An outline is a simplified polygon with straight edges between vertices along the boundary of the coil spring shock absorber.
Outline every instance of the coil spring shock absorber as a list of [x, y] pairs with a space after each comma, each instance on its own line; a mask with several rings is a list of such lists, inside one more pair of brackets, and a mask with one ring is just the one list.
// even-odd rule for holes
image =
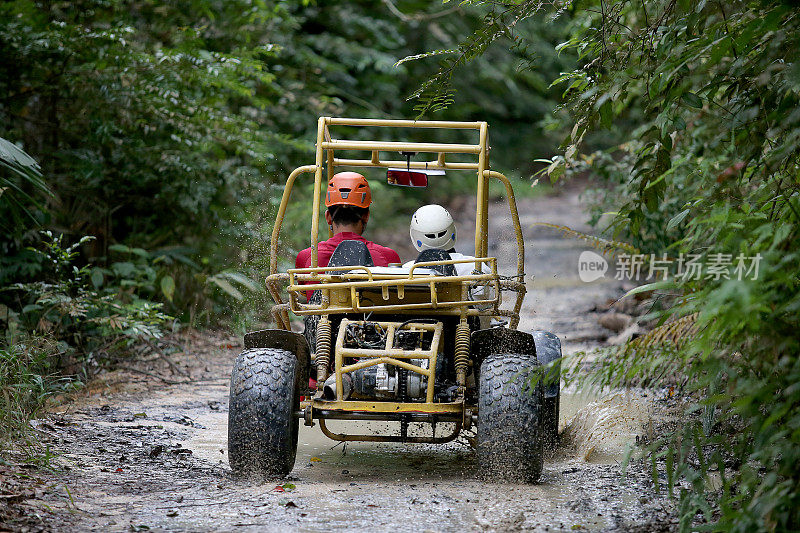
[[457, 382], [462, 391], [466, 384], [466, 377], [469, 365], [470, 353], [470, 329], [466, 321], [466, 318], [462, 318], [456, 329], [455, 340], [455, 346], [454, 363], [456, 374]]
[[330, 361], [331, 340], [332, 332], [331, 324], [327, 316], [322, 316], [317, 327], [316, 350], [315, 362], [317, 369], [317, 386], [320, 391], [328, 375], [328, 369]]

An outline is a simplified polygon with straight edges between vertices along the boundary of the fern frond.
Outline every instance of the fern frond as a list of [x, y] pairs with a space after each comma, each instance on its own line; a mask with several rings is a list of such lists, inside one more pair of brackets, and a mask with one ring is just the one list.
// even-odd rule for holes
[[[394, 66], [397, 67], [407, 62], [412, 61], [423, 59], [436, 56], [452, 54], [459, 52], [457, 49], [442, 49], [414, 55], [408, 56], [401, 59], [394, 63]], [[417, 95], [417, 92], [413, 93]]]
[[643, 336], [632, 340], [625, 345], [625, 350], [632, 350], [645, 351], [668, 347], [672, 349], [679, 349], [689, 340], [697, 336], [699, 330], [699, 326], [697, 320], [699, 313], [693, 313], [658, 326]]
[[552, 228], [560, 231], [566, 236], [579, 239], [585, 241], [593, 248], [599, 251], [603, 254], [615, 255], [620, 250], [632, 255], [641, 254], [641, 252], [634, 246], [624, 242], [606, 239], [578, 231], [568, 227], [560, 225], [543, 222], [535, 222], [531, 226], [542, 226]]
[[669, 384], [683, 386], [688, 378], [687, 369], [695, 362], [696, 354], [683, 349], [690, 340], [699, 337], [698, 313], [693, 313], [664, 324], [644, 335], [619, 346], [611, 346], [596, 352], [588, 352], [574, 356], [571, 361], [567, 379], [599, 388], [610, 387], [647, 386]]
[[550, 3], [543, 0], [524, 0], [515, 5], [500, 4], [484, 17], [484, 24], [454, 50], [438, 51], [433, 53], [407, 57], [400, 60], [398, 64], [409, 61], [446, 53], [453, 57], [443, 59], [436, 74], [425, 82], [406, 99], [411, 100], [418, 98], [419, 102], [414, 108], [419, 118], [426, 114], [448, 107], [453, 101], [452, 76], [455, 71], [483, 54], [487, 47], [503, 36], [511, 37], [513, 47], [516, 43], [513, 34], [513, 29], [520, 21], [533, 15]]

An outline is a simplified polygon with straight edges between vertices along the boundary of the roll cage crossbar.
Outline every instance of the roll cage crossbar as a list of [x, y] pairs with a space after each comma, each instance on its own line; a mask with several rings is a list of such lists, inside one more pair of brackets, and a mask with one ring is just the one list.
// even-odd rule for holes
[[[518, 292], [513, 312], [499, 314], [512, 317], [512, 326], [515, 328], [525, 291], [524, 280], [524, 243], [514, 193], [510, 182], [506, 176], [489, 168], [488, 126], [486, 122], [424, 121], [320, 117], [318, 121], [315, 164], [298, 167], [288, 177], [277, 213], [270, 244], [270, 275], [267, 279], [267, 285], [276, 304], [272, 311], [279, 328], [290, 330], [288, 315], [289, 306], [282, 301], [278, 284], [287, 282], [288, 274], [277, 273], [278, 244], [280, 231], [295, 180], [302, 174], [314, 173], [314, 185], [310, 239], [312, 269], [318, 266], [320, 207], [325, 192], [324, 187], [339, 167], [410, 168], [408, 169], [475, 171], [477, 175], [477, 202], [475, 234], [475, 257], [484, 258], [488, 250], [488, 221], [489, 179], [496, 179], [504, 185], [517, 245], [517, 268], [516, 281], [504, 281], [501, 287]], [[331, 137], [331, 130], [334, 126], [469, 130], [477, 132], [478, 144], [349, 140]], [[408, 152], [434, 154], [432, 161], [411, 161], [401, 155]], [[356, 159], [337, 157], [341, 151], [353, 151], [368, 152], [368, 158]], [[447, 154], [461, 154], [472, 157], [473, 161], [447, 161]], [[382, 151], [397, 154], [401, 157], [396, 159], [382, 157]], [[480, 263], [476, 261], [475, 269], [480, 270]], [[323, 274], [312, 273], [324, 278]]]

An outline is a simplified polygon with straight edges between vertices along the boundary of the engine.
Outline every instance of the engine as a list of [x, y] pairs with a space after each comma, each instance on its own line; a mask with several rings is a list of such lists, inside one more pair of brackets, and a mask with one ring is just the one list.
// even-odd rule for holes
[[[337, 341], [337, 350], [340, 345], [345, 355], [352, 351], [369, 356], [347, 359], [346, 364], [365, 361], [387, 355], [391, 349], [399, 349], [408, 352], [430, 352], [439, 346], [432, 346], [435, 338], [433, 327], [427, 325], [420, 327], [422, 320], [417, 319], [399, 323], [394, 323], [363, 321], [343, 321], [338, 335], [342, 338]], [[342, 375], [344, 398], [380, 399], [398, 401], [425, 400], [429, 378], [417, 372], [391, 364], [380, 363], [364, 367]], [[335, 373], [324, 382], [323, 399], [332, 400], [336, 398], [336, 386]], [[430, 368], [430, 360], [426, 358], [410, 358], [401, 360], [426, 370]], [[437, 357], [437, 367], [441, 367], [442, 357]]]

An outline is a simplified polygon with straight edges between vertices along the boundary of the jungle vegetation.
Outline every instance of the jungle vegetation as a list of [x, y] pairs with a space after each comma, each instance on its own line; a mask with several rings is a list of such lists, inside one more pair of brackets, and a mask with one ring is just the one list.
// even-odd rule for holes
[[[595, 185], [593, 212], [614, 214], [605, 236], [650, 255], [735, 261], [738, 256], [760, 257], [758, 273], [740, 280], [705, 274], [696, 279], [674, 273], [644, 289], [657, 291], [653, 313], [662, 326], [621, 352], [607, 354], [590, 376], [598, 386], [675, 384], [692, 399], [685, 426], [648, 447], [656, 486], [676, 497], [683, 530], [789, 530], [800, 521], [800, 349], [798, 334], [800, 251], [798, 186], [800, 142], [800, 24], [796, 4], [786, 1], [622, 0], [439, 2], [377, 0], [350, 2], [84, 0], [68, 3], [16, 0], [0, 4], [0, 139], [0, 250], [1, 371], [3, 428], [19, 428], [50, 392], [75, 384], [75, 377], [127, 356], [131, 346], [177, 327], [256, 321], [259, 300], [271, 217], [287, 170], [307, 161], [313, 150], [315, 119], [321, 115], [446, 118], [490, 121], [495, 146], [513, 146], [500, 157], [518, 177], [531, 175], [539, 158], [552, 182], [587, 175]], [[304, 243], [300, 235], [285, 249], [285, 258]]]
[[565, 24], [568, 37], [556, 48], [577, 53], [578, 66], [551, 81], [564, 96], [553, 117], [569, 130], [545, 171], [553, 179], [588, 172], [597, 185], [593, 210], [613, 214], [606, 236], [658, 258], [694, 258], [700, 263], [738, 266], [740, 257], [758, 258], [758, 269], [737, 277], [705, 270], [698, 276], [672, 270], [665, 278], [633, 291], [655, 290], [653, 314], [661, 324], [649, 334], [604, 357], [587, 378], [600, 386], [673, 384], [692, 398], [684, 427], [648, 446], [655, 484], [679, 499], [680, 529], [729, 531], [794, 530], [800, 522], [800, 350], [798, 333], [800, 303], [800, 67], [795, 56], [800, 44], [800, 13], [795, 2], [768, 1], [748, 2], [590, 0], [560, 3], [512, 2], [443, 60], [439, 71], [419, 92], [420, 111], [434, 110], [458, 101], [458, 91], [451, 83], [461, 65], [480, 57], [487, 44], [529, 16], [547, 17]]

